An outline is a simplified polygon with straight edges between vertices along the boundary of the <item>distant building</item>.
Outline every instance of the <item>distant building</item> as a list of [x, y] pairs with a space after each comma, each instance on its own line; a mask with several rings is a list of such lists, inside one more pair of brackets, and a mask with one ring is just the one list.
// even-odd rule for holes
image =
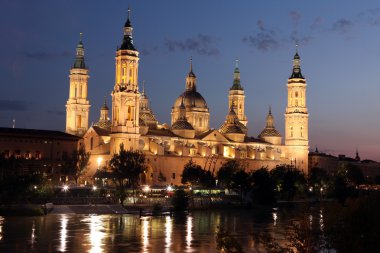
[[317, 148], [314, 152], [309, 152], [309, 170], [314, 167], [318, 167], [326, 170], [330, 174], [335, 174], [339, 168], [341, 168], [347, 164], [351, 164], [359, 167], [363, 171], [364, 176], [373, 178], [380, 177], [380, 163], [375, 161], [369, 160], [362, 160], [361, 161], [357, 150], [356, 153], [355, 158], [347, 157], [345, 155], [341, 155], [335, 156], [320, 152], [319, 152]]
[[73, 151], [77, 149], [78, 145], [78, 142], [81, 138], [77, 136], [58, 131], [12, 128], [4, 128], [0, 127], [0, 152], [7, 158], [13, 157], [19, 160], [18, 166], [10, 173], [19, 174], [25, 174], [37, 172], [44, 173], [50, 176], [59, 176], [58, 173], [63, 162], [71, 156]]
[[121, 143], [127, 149], [143, 151], [147, 156], [148, 167], [143, 177], [143, 183], [159, 184], [158, 176], [163, 174], [167, 181], [162, 184], [180, 184], [183, 167], [191, 159], [203, 167], [216, 171], [227, 159], [238, 158], [250, 171], [264, 166], [271, 169], [280, 164], [291, 164], [307, 173], [308, 167], [308, 112], [306, 104], [306, 81], [301, 72], [299, 52], [294, 55], [292, 72], [287, 83], [287, 106], [285, 110], [285, 143], [283, 144], [281, 134], [275, 129], [274, 120], [271, 110], [269, 111], [265, 128], [257, 138], [246, 135], [248, 119], [245, 112], [245, 92], [240, 80], [240, 71], [237, 63], [233, 75], [233, 83], [229, 90], [226, 102], [229, 106], [226, 119], [219, 128], [211, 128], [209, 124], [210, 112], [206, 101], [198, 90], [197, 78], [194, 72], [192, 60], [186, 79], [184, 92], [175, 99], [171, 112], [171, 124], [160, 124], [153, 113], [145, 88], [140, 89], [138, 80], [139, 60], [139, 53], [133, 42], [133, 29], [129, 15], [124, 27], [124, 36], [120, 47], [116, 50], [115, 65], [115, 83], [112, 91], [111, 118], [108, 117], [109, 109], [106, 103], [102, 106], [99, 121], [92, 126], [88, 126], [88, 113], [91, 105], [87, 98], [88, 80], [88, 71], [84, 62], [84, 47], [81, 39], [78, 45], [76, 61], [70, 71], [70, 95], [67, 103], [66, 132], [82, 136], [85, 147], [91, 154], [91, 159], [89, 176], [95, 175], [96, 170], [107, 164], [113, 154], [118, 153]]

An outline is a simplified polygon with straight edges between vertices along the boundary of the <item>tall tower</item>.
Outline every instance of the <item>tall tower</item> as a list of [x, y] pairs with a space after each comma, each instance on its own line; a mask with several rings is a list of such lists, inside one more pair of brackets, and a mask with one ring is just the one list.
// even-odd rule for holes
[[130, 150], [137, 150], [140, 136], [139, 131], [139, 100], [140, 94], [138, 90], [138, 64], [139, 60], [138, 53], [133, 44], [132, 30], [133, 31], [130, 19], [130, 9], [128, 9], [128, 17], [124, 27], [124, 36], [121, 46], [117, 49], [115, 58], [116, 62], [115, 81], [114, 89], [111, 94], [112, 98], [112, 115], [111, 138], [110, 146], [111, 148], [111, 154], [119, 152], [120, 144], [123, 143], [125, 149]]
[[288, 157], [293, 165], [307, 173], [308, 167], [308, 150], [309, 146], [308, 139], [308, 118], [309, 116], [306, 104], [306, 80], [301, 73], [300, 62], [300, 58], [298, 54], [298, 50], [296, 50], [293, 61], [293, 70], [287, 84], [288, 94], [288, 101], [285, 114], [285, 144], [288, 148]]
[[236, 64], [234, 72], [234, 78], [232, 87], [230, 88], [229, 95], [229, 108], [234, 108], [236, 114], [239, 121], [245, 126], [247, 126], [248, 121], [246, 116], [244, 112], [245, 106], [245, 96], [243, 87], [241, 86], [240, 79], [240, 71], [238, 65], [238, 60], [236, 60]]
[[70, 85], [69, 98], [66, 104], [66, 132], [74, 135], [83, 136], [88, 128], [89, 116], [90, 104], [88, 98], [88, 87], [89, 71], [86, 67], [84, 57], [84, 47], [82, 41], [82, 33], [80, 33], [80, 40], [77, 46], [76, 51], [76, 58], [74, 64], [70, 70]]

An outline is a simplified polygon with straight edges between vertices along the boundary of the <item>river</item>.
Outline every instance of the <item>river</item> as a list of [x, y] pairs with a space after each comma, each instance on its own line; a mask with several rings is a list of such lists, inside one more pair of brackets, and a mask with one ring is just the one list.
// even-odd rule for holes
[[99, 215], [55, 214], [39, 217], [0, 217], [0, 252], [15, 252], [19, 253], [28, 252], [89, 252], [93, 253], [108, 252], [134, 252], [145, 253], [150, 252], [154, 253], [165, 252], [189, 252], [210, 253], [217, 252], [216, 247], [215, 232], [219, 226], [224, 228], [240, 242], [246, 252], [256, 252], [252, 234], [256, 231], [268, 231], [279, 235], [287, 232], [289, 222], [299, 220], [307, 216], [310, 221], [314, 220], [323, 225], [323, 209], [319, 207], [308, 209], [289, 207], [281, 207], [258, 212], [250, 210], [239, 210], [195, 211], [189, 214], [181, 215], [154, 217], [140, 217], [136, 215]]

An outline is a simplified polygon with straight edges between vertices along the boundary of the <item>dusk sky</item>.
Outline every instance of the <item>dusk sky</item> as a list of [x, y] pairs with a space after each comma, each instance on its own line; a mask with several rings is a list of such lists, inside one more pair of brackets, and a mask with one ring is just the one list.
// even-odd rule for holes
[[95, 1], [91, 0], [41, 1], [1, 0], [0, 7], [0, 127], [12, 127], [12, 119], [16, 119], [16, 127], [58, 130], [65, 131], [65, 107], [69, 91], [69, 70], [73, 63], [80, 32], [84, 32], [85, 59], [90, 71], [89, 98], [91, 104], [90, 123], [98, 121], [100, 108], [106, 95], [110, 106], [110, 94], [114, 85], [115, 50], [121, 42], [129, 4], [132, 10], [131, 19], [134, 30], [134, 44], [140, 53], [139, 84], [145, 79], [147, 93], [156, 116], [160, 123], [170, 123], [170, 112], [175, 99], [185, 90], [185, 78], [189, 69], [189, 58], [193, 58], [194, 71], [197, 76], [197, 89], [207, 101], [210, 112], [210, 126], [219, 129], [228, 111], [228, 90], [232, 84], [235, 59], [239, 59], [242, 85], [245, 89], [249, 134], [256, 137], [264, 127], [269, 104], [274, 115], [277, 129], [284, 135], [284, 115], [287, 96], [286, 83], [291, 71], [296, 41], [298, 41], [302, 72], [307, 80], [307, 104], [309, 111], [309, 129], [310, 149], [314, 150], [317, 144], [320, 151], [336, 155], [343, 153], [353, 157], [357, 147], [362, 159], [380, 159], [380, 2], [351, 0], [339, 1], [324, 0], [314, 1], [299, 0], [263, 1], [242, 0], [236, 1], [208, 0], [195, 0], [189, 1], [167, 0]]

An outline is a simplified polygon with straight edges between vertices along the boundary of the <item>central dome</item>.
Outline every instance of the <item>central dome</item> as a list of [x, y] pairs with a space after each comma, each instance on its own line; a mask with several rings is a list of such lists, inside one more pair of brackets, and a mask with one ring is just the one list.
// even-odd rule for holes
[[190, 107], [193, 108], [198, 108], [207, 109], [207, 104], [205, 100], [201, 94], [194, 90], [188, 90], [183, 93], [176, 99], [173, 107], [175, 108], [179, 108], [183, 98], [183, 102], [186, 108]]

